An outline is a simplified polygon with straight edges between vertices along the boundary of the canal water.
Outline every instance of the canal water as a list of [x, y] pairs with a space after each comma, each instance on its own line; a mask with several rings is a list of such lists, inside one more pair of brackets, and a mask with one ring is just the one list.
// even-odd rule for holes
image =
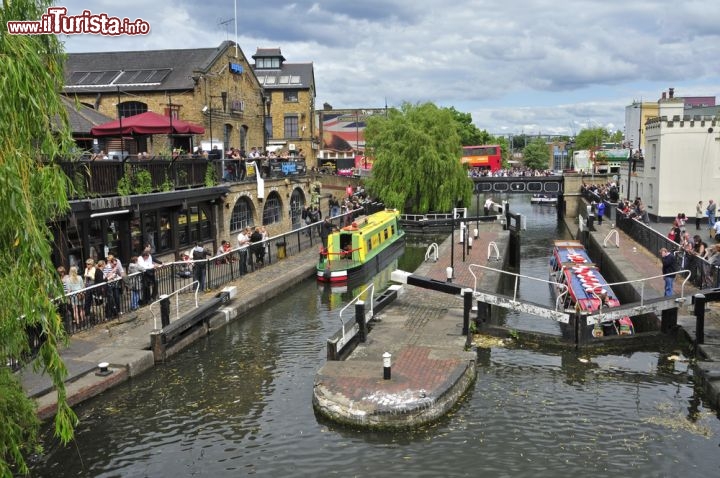
[[[480, 350], [477, 380], [469, 394], [445, 419], [417, 430], [391, 433], [367, 432], [337, 426], [315, 417], [311, 404], [313, 377], [325, 359], [325, 339], [339, 327], [338, 312], [356, 291], [333, 290], [308, 279], [285, 295], [195, 344], [149, 372], [76, 407], [80, 420], [74, 443], [62, 448], [45, 429], [46, 454], [33, 465], [32, 475], [57, 477], [270, 476], [517, 477], [593, 476], [600, 477], [718, 476], [720, 472], [720, 421], [695, 388], [690, 366], [679, 350], [647, 351], [621, 355], [582, 356], [575, 353], [511, 348], [490, 338]], [[554, 207], [530, 205], [527, 197], [511, 196], [513, 210], [527, 215], [529, 225], [522, 242], [522, 273], [545, 278], [550, 240], [565, 233], [557, 226]], [[508, 314], [505, 320], [520, 327], [556, 330], [556, 324]], [[522, 286], [523, 296], [539, 302], [550, 298], [549, 288], [535, 284]], [[410, 247], [398, 266], [407, 270], [424, 256], [425, 246]]]

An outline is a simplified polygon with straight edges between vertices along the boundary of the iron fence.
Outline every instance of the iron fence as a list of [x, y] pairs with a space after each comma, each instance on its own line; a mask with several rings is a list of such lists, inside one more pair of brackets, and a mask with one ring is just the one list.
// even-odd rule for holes
[[[120, 318], [154, 301], [161, 295], [168, 295], [200, 279], [203, 272], [206, 289], [216, 289], [265, 267], [321, 245], [320, 228], [322, 220], [246, 246], [233, 249], [202, 260], [184, 260], [163, 264], [153, 270], [129, 274], [121, 279], [94, 285], [53, 300], [66, 332], [70, 335]], [[366, 202], [358, 209], [330, 218], [331, 223], [340, 228], [359, 216], [371, 214], [385, 208], [382, 203]], [[30, 344], [30, 354], [23, 358], [7, 357], [6, 364], [14, 370], [36, 355], [43, 342], [42, 330], [38, 328], [26, 331]]]

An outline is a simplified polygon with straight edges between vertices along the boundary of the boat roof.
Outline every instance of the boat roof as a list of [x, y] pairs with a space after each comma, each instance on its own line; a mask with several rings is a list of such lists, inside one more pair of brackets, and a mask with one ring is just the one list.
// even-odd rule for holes
[[384, 227], [388, 223], [396, 220], [399, 215], [398, 211], [394, 209], [385, 209], [385, 210], [374, 213], [368, 216], [364, 219], [353, 223], [356, 224], [357, 228], [347, 229], [343, 227], [340, 231], [341, 234], [348, 234], [359, 233], [363, 234], [374, 230], [380, 227]]
[[556, 255], [556, 259], [562, 264], [571, 264], [594, 265], [583, 245], [580, 241], [571, 241], [554, 241], [554, 254]]
[[580, 241], [572, 241], [559, 240], [554, 242], [554, 253], [562, 265], [562, 271], [567, 285], [573, 298], [579, 303], [583, 310], [597, 310], [600, 306], [599, 294], [606, 292], [608, 299], [608, 304], [612, 307], [620, 304], [615, 294], [597, 267], [590, 259], [584, 247]]

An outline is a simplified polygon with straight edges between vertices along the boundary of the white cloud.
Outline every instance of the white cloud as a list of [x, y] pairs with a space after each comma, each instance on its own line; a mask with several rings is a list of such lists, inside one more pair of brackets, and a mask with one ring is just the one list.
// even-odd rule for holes
[[73, 14], [83, 9], [150, 21], [152, 32], [146, 37], [104, 38], [85, 35], [65, 39], [68, 51], [98, 51], [209, 47], [234, 37], [235, 24], [221, 25], [222, 21], [232, 18], [237, 4], [239, 44], [248, 57], [259, 47], [280, 47], [288, 62], [314, 62], [318, 105], [327, 102], [336, 107], [373, 107], [428, 100], [471, 113], [477, 126], [492, 132], [528, 130], [569, 133], [590, 121], [623, 129], [624, 106], [636, 99], [655, 100], [669, 87], [676, 87], [676, 95], [718, 95], [718, 58], [720, 51], [720, 10], [698, 0], [679, 3], [668, 0], [627, 0], [623, 2], [580, 0], [559, 3], [548, 0], [530, 0], [523, 2], [460, 0], [450, 3], [443, 0], [367, 0], [359, 3], [342, 0], [235, 2], [208, 0], [202, 2], [158, 0], [151, 2], [132, 0], [121, 2], [72, 0], [64, 3]]

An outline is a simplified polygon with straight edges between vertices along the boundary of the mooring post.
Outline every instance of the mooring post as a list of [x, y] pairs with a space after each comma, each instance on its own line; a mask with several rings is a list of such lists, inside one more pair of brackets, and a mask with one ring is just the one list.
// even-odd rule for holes
[[694, 297], [694, 314], [696, 317], [696, 344], [704, 344], [704, 332], [705, 314], [705, 310], [706, 298], [704, 294], [697, 293]]
[[170, 324], [170, 298], [166, 295], [162, 295], [160, 298], [161, 325], [164, 328]]
[[472, 308], [472, 300], [473, 290], [466, 287], [463, 291], [464, 306], [463, 311], [463, 324], [462, 333], [467, 336], [469, 333], [470, 313]]
[[359, 328], [358, 336], [359, 342], [363, 343], [366, 342], [367, 332], [367, 326], [365, 316], [365, 308], [364, 301], [357, 301], [355, 307], [355, 316], [356, 322]]
[[677, 327], [677, 316], [678, 308], [674, 306], [674, 308], [663, 310], [661, 316], [661, 332], [666, 333], [670, 332]]

